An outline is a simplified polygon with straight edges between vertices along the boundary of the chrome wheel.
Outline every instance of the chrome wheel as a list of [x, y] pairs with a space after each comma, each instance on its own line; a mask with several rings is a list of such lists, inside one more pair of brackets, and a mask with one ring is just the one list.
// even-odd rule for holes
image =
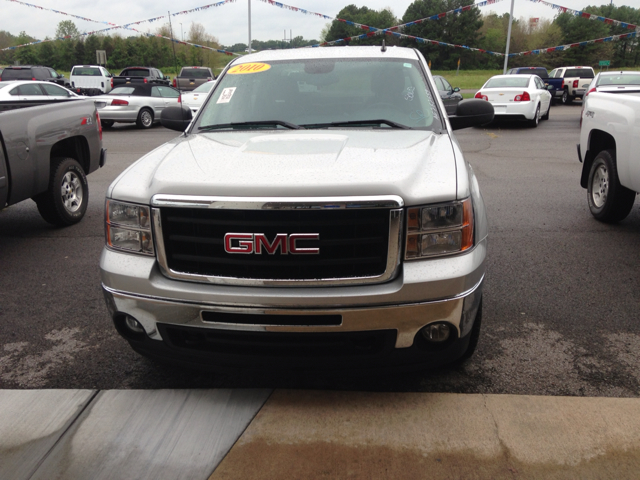
[[81, 208], [83, 200], [83, 186], [81, 181], [77, 174], [69, 170], [63, 177], [61, 187], [62, 202], [66, 210], [70, 213], [74, 213]]
[[605, 165], [599, 165], [593, 175], [591, 188], [592, 196], [592, 201], [597, 208], [601, 208], [606, 203], [609, 187], [609, 174]]
[[151, 126], [153, 122], [153, 117], [152, 113], [148, 110], [144, 109], [140, 114], [140, 123], [141, 123], [143, 127], [147, 128]]

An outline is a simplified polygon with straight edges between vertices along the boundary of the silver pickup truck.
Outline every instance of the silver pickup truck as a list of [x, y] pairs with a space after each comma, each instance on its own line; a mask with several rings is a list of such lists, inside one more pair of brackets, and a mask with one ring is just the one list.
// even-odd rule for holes
[[493, 107], [487, 102], [472, 99], [459, 102], [455, 116], [448, 117], [424, 57], [415, 48], [351, 47], [265, 51], [234, 60], [221, 75], [194, 119], [186, 107], [169, 107], [162, 115], [163, 125], [185, 133], [141, 158], [118, 177], [108, 189], [106, 203], [106, 244], [100, 260], [103, 291], [117, 331], [141, 354], [186, 365], [213, 368], [248, 365], [283, 369], [316, 366], [326, 369], [372, 368], [437, 365], [468, 358], [476, 348], [480, 329], [487, 240], [487, 219], [478, 183], [451, 130], [483, 124], [493, 120]]
[[77, 100], [69, 101], [59, 100], [52, 104], [41, 104], [44, 102], [0, 102], [0, 208], [32, 198], [36, 203], [39, 211], [44, 220], [56, 226], [65, 226], [80, 222], [87, 209], [89, 192], [86, 176], [103, 165], [106, 160], [106, 150], [102, 148], [102, 131], [95, 104], [90, 100]]

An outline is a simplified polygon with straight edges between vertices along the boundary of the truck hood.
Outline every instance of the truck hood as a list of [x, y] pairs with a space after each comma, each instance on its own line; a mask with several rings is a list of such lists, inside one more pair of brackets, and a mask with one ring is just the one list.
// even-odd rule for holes
[[456, 161], [451, 139], [447, 133], [439, 134], [429, 131], [387, 129], [365, 130], [335, 130], [248, 132], [221, 132], [197, 134], [179, 137], [149, 153], [122, 173], [109, 189], [108, 197], [147, 205], [154, 194], [161, 194], [256, 197], [304, 197], [398, 195], [409, 205], [454, 200], [457, 194]]

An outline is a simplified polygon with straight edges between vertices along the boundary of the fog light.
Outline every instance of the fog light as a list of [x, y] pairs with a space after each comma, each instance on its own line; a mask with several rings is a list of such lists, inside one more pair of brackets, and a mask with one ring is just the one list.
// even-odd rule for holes
[[450, 336], [451, 330], [448, 324], [442, 323], [438, 323], [434, 324], [428, 325], [421, 330], [422, 334], [427, 341], [435, 343], [441, 343], [446, 341]]
[[126, 316], [125, 321], [126, 326], [132, 331], [136, 333], [145, 333], [144, 329], [140, 323], [134, 318], [130, 316]]

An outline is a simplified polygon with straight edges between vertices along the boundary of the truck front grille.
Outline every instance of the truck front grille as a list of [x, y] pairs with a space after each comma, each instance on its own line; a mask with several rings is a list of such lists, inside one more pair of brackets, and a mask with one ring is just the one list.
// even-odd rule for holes
[[[171, 207], [161, 207], [160, 213], [162, 241], [167, 268], [172, 272], [195, 276], [247, 279], [291, 280], [343, 279], [382, 276], [388, 270], [390, 242], [390, 224], [393, 210], [386, 208], [319, 210], [306, 209], [274, 210], [218, 209]], [[319, 254], [286, 255], [279, 250], [272, 254], [231, 254], [225, 251], [224, 238], [226, 233], [236, 233], [263, 234], [271, 241], [279, 234], [307, 233], [319, 234], [319, 241], [304, 240], [304, 248], [319, 248]]]

